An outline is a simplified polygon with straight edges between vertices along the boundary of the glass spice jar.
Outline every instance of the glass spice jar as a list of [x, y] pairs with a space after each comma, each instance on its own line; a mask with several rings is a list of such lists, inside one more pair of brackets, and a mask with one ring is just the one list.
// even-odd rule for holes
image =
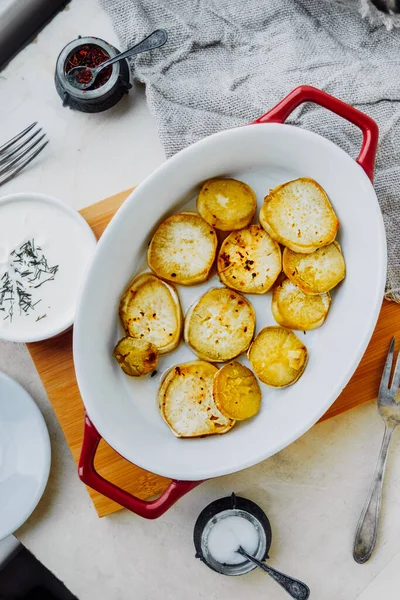
[[211, 540], [213, 531], [226, 520], [246, 521], [256, 536], [255, 548], [250, 551], [260, 562], [267, 558], [271, 543], [272, 535], [270, 523], [266, 515], [258, 505], [248, 499], [237, 496], [233, 492], [230, 497], [221, 498], [208, 505], [200, 514], [195, 525], [193, 539], [197, 557], [211, 569], [221, 574], [229, 576], [238, 576], [243, 575], [257, 568], [251, 561], [246, 558], [232, 563], [223, 561], [214, 555]]
[[71, 84], [66, 76], [73, 67], [82, 65], [91, 67], [95, 67], [120, 53], [114, 46], [99, 38], [88, 36], [86, 37], [79, 37], [65, 46], [59, 55], [56, 63], [55, 76], [55, 87], [64, 105], [79, 111], [91, 113], [100, 112], [108, 109], [115, 105], [128, 91], [132, 87], [130, 83], [130, 72], [129, 65], [126, 59], [113, 64], [103, 70], [98, 76], [91, 87], [85, 90], [81, 90]]

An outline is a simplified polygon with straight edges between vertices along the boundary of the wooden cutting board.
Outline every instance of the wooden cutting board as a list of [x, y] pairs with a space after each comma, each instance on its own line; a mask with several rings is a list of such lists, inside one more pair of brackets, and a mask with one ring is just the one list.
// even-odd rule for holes
[[[72, 331], [59, 337], [41, 342], [28, 344], [28, 348], [46, 390], [76, 462], [78, 462], [83, 434], [84, 409], [75, 378], [72, 355]], [[336, 401], [321, 420], [337, 415], [367, 401], [376, 398], [382, 369], [384, 364], [390, 338], [394, 335], [400, 339], [400, 305], [384, 301], [376, 328], [365, 355], [350, 382]], [[169, 480], [136, 467], [124, 459], [102, 440], [96, 456], [95, 465], [102, 476], [144, 500], [161, 492], [168, 486]], [[100, 237], [111, 218], [132, 190], [127, 190], [86, 208], [80, 211], [98, 237]], [[119, 505], [88, 487], [89, 494], [100, 517], [110, 514], [120, 509]]]

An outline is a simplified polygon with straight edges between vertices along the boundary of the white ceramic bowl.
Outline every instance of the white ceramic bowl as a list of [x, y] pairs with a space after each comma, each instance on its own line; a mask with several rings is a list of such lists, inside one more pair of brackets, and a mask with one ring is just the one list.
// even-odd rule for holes
[[[8, 269], [12, 269], [10, 253], [22, 244], [31, 239], [36, 239], [38, 245], [42, 245], [50, 265], [59, 264], [59, 269], [52, 281], [46, 283], [38, 290], [34, 289], [35, 281], [25, 290], [33, 293], [33, 303], [50, 292], [53, 301], [41, 302], [32, 310], [27, 318], [20, 319], [18, 304], [14, 308], [14, 323], [4, 320], [8, 307], [0, 313], [0, 338], [15, 342], [33, 342], [53, 337], [65, 331], [72, 325], [74, 320], [79, 290], [87, 268], [93, 256], [96, 246], [96, 239], [89, 225], [79, 213], [55, 198], [46, 195], [28, 192], [3, 196], [0, 200], [0, 279]], [[59, 305], [53, 293], [55, 288], [60, 290]]]
[[14, 380], [0, 372], [0, 540], [17, 530], [31, 514], [39, 501], [46, 486], [49, 474], [51, 453], [49, 437], [46, 425], [42, 416], [35, 403], [27, 392]]
[[[83, 288], [74, 329], [74, 358], [79, 388], [89, 416], [98, 431], [114, 449], [130, 461], [146, 469], [168, 477], [185, 480], [198, 480], [234, 472], [257, 463], [287, 446], [311, 427], [332, 404], [349, 380], [362, 356], [370, 339], [379, 313], [384, 289], [386, 268], [386, 244], [382, 217], [372, 184], [361, 167], [334, 144], [316, 134], [287, 125], [273, 123], [248, 126], [215, 134], [189, 147], [171, 158], [132, 193], [103, 234]], [[120, 333], [118, 319], [118, 305], [121, 294], [133, 275], [142, 268], [147, 245], [157, 225], [168, 216], [181, 210], [194, 200], [201, 184], [205, 179], [220, 175], [236, 177], [249, 183], [257, 193], [259, 207], [268, 190], [278, 184], [302, 176], [314, 178], [324, 187], [340, 220], [339, 236], [347, 266], [347, 276], [334, 295], [330, 314], [323, 327], [302, 335], [311, 355], [305, 373], [295, 385], [277, 390], [263, 386], [263, 401], [260, 413], [254, 418], [236, 425], [229, 434], [201, 439], [185, 440], [175, 438], [160, 417], [156, 396], [160, 375], [169, 365], [196, 358], [183, 343], [178, 351], [162, 359], [157, 377], [133, 380], [122, 373], [111, 353]], [[257, 330], [273, 321], [267, 295], [261, 308], [262, 297], [248, 296], [257, 310]], [[185, 310], [190, 301], [216, 282], [211, 281], [205, 286], [178, 288]]]

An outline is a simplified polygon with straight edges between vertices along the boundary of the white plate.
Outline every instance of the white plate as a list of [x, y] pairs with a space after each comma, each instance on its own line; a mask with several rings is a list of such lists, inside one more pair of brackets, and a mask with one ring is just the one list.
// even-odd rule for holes
[[26, 520], [34, 510], [40, 499], [46, 486], [49, 474], [51, 453], [49, 435], [43, 418], [40, 411], [31, 397], [19, 384], [5, 374], [0, 372], [0, 540], [17, 530]]
[[[215, 134], [187, 148], [170, 159], [133, 192], [114, 218], [102, 237], [83, 288], [74, 329], [74, 359], [80, 391], [90, 418], [105, 440], [128, 460], [148, 470], [176, 479], [195, 480], [226, 474], [248, 467], [270, 456], [296, 439], [314, 424], [335, 400], [352, 375], [365, 350], [377, 320], [384, 290], [386, 266], [386, 244], [382, 217], [373, 187], [361, 167], [333, 143], [313, 133], [287, 125], [267, 124], [248, 126]], [[156, 402], [157, 387], [163, 371], [170, 365], [196, 358], [183, 343], [175, 353], [162, 358], [157, 377], [134, 380], [124, 375], [111, 354], [120, 332], [118, 322], [118, 305], [121, 294], [133, 275], [142, 269], [147, 245], [157, 225], [169, 215], [179, 212], [194, 200], [204, 179], [218, 175], [233, 176], [250, 184], [256, 192], [259, 207], [271, 187], [297, 177], [307, 176], [315, 179], [326, 189], [341, 223], [339, 236], [347, 266], [347, 277], [335, 292], [327, 322], [319, 329], [301, 334], [309, 351], [309, 364], [297, 384], [278, 390], [262, 385], [263, 401], [260, 413], [254, 418], [238, 424], [226, 435], [190, 440], [176, 439], [160, 416]], [[270, 310], [270, 296], [248, 296], [257, 311], [257, 332], [265, 325], [274, 323]], [[184, 309], [216, 282], [212, 280], [205, 285], [179, 289]]]

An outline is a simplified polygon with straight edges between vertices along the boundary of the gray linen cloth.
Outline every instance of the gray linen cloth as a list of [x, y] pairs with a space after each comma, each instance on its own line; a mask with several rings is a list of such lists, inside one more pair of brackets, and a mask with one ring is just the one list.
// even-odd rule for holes
[[[400, 29], [388, 30], [360, 17], [358, 0], [100, 0], [110, 16], [124, 50], [156, 28], [166, 28], [170, 39], [162, 49], [141, 55], [135, 59], [134, 76], [146, 85], [147, 100], [158, 125], [160, 139], [168, 156], [214, 132], [248, 123], [264, 113], [295, 87], [301, 84], [313, 85], [366, 112], [378, 123], [380, 130], [379, 150], [377, 155], [375, 185], [385, 223], [388, 245], [388, 272], [386, 297], [400, 303]], [[291, 115], [289, 122], [327, 137], [355, 158], [358, 154], [362, 135], [355, 127], [324, 109], [312, 104], [304, 104]]]

